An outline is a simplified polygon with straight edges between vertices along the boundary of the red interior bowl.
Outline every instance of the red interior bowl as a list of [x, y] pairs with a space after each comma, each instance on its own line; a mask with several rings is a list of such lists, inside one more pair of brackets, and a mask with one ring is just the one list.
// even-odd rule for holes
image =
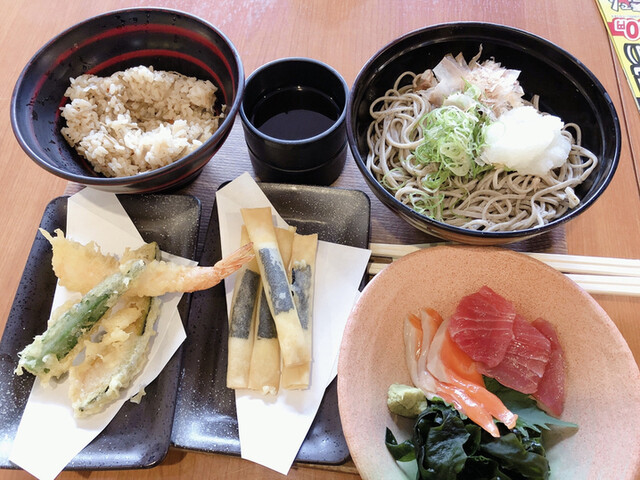
[[[11, 123], [17, 140], [28, 155], [38, 164], [55, 175], [74, 182], [117, 193], [141, 193], [176, 188], [192, 181], [224, 142], [234, 122], [244, 87], [244, 73], [242, 63], [234, 46], [223, 33], [208, 23], [194, 16], [174, 10], [154, 8], [131, 8], [103, 14], [79, 23], [56, 36], [40, 49], [27, 64], [18, 79], [13, 93], [11, 105]], [[199, 149], [167, 166], [133, 176], [116, 178], [107, 178], [95, 172], [86, 160], [70, 147], [59, 131], [66, 121], [60, 116], [60, 107], [66, 103], [64, 93], [69, 85], [69, 79], [87, 73], [105, 76], [138, 65], [151, 65], [157, 70], [177, 71], [182, 74], [212, 81], [219, 89], [216, 94], [220, 104], [213, 107], [218, 109], [225, 105], [225, 117], [218, 129]]]

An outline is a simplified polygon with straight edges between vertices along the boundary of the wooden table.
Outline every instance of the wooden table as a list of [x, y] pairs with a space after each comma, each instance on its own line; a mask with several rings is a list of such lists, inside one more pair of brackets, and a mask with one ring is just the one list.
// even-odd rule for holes
[[[95, 14], [127, 6], [150, 5], [178, 8], [204, 18], [225, 32], [238, 49], [247, 75], [267, 61], [288, 56], [306, 56], [326, 62], [338, 70], [350, 86], [367, 59], [389, 41], [414, 29], [441, 22], [471, 20], [501, 23], [525, 29], [551, 40], [575, 55], [591, 69], [604, 85], [614, 102], [621, 120], [623, 147], [618, 171], [608, 190], [594, 206], [566, 227], [566, 244], [560, 245], [572, 254], [640, 258], [640, 138], [629, 133], [640, 131], [640, 117], [622, 71], [610, 45], [594, 0], [467, 0], [455, 2], [440, 0], [231, 0], [131, 1], [105, 0], [98, 2], [32, 0], [28, 2], [12, 2], [5, 0], [2, 4], [0, 47], [4, 67], [0, 73], [0, 206], [0, 242], [5, 252], [0, 258], [0, 332], [4, 325], [39, 222], [46, 204], [55, 197], [79, 189], [41, 170], [23, 152], [13, 137], [9, 121], [10, 94], [20, 71], [35, 51], [54, 35], [75, 23]], [[164, 462], [152, 470], [108, 472], [64, 472], [60, 478], [223, 478], [231, 480], [245, 478], [281, 478], [279, 474], [235, 457], [170, 451]], [[208, 220], [215, 191], [221, 183], [251, 169], [240, 129], [237, 122], [232, 136], [192, 187], [203, 200], [203, 223]], [[392, 214], [372, 196], [351, 158], [335, 186], [364, 190], [372, 199], [371, 240], [377, 242], [400, 243], [427, 241], [426, 235], [412, 229]], [[640, 360], [640, 324], [637, 320], [640, 298], [598, 295], [596, 299], [621, 330], [636, 358]], [[359, 478], [349, 461], [345, 466], [327, 469], [295, 464], [288, 477], [310, 479], [339, 478]], [[0, 479], [22, 479], [30, 476], [22, 471], [2, 470]]]

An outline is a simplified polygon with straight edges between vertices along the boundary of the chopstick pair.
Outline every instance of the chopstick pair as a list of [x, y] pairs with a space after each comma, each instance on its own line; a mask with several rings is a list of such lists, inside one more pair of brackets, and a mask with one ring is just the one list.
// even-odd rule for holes
[[[582, 256], [559, 254], [535, 253], [524, 252], [525, 254], [542, 262], [563, 273], [587, 292], [594, 294], [640, 296], [640, 260], [605, 257]], [[409, 245], [403, 245], [372, 243], [368, 246], [372, 252], [372, 261], [369, 265], [368, 272], [372, 276], [378, 273], [392, 261], [403, 256], [421, 249], [442, 245], [442, 243], [432, 243]]]

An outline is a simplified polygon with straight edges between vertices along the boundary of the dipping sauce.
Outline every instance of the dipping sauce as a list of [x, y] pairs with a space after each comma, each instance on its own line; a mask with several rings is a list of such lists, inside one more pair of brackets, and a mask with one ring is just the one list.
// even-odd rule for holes
[[281, 89], [269, 94], [258, 101], [253, 109], [253, 114], [250, 121], [259, 131], [266, 135], [283, 140], [300, 140], [313, 137], [329, 129], [337, 120], [341, 110], [331, 97], [313, 88], [307, 87], [291, 87], [285, 89]]

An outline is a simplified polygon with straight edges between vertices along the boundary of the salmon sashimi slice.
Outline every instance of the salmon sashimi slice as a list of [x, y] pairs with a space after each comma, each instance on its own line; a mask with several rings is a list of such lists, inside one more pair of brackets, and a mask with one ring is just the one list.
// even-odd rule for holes
[[503, 423], [509, 428], [514, 428], [517, 416], [507, 409], [500, 399], [485, 388], [483, 378], [477, 369], [477, 364], [452, 341], [448, 333], [448, 325], [449, 319], [441, 324], [435, 335], [429, 349], [427, 367], [432, 375], [441, 382], [452, 386], [464, 391], [465, 397], [470, 399], [476, 404], [480, 405], [490, 415]]
[[494, 378], [503, 385], [525, 394], [531, 394], [537, 391], [539, 383], [545, 371], [551, 352], [551, 342], [535, 327], [521, 316], [517, 315], [513, 325], [514, 339], [509, 345], [502, 361], [497, 365], [492, 367], [481, 363], [478, 364], [478, 369], [482, 374]]
[[497, 396], [488, 390], [482, 385], [478, 385], [453, 376], [452, 375], [450, 383], [454, 386], [465, 391], [466, 395], [479, 405], [482, 405], [485, 411], [511, 429], [515, 427], [518, 416], [509, 410]]
[[485, 285], [477, 292], [467, 296], [461, 300], [451, 318], [449, 326], [449, 334], [458, 347], [475, 361], [480, 362], [489, 367], [494, 367], [501, 362], [514, 337], [513, 330], [513, 324], [516, 314], [514, 305]]
[[540, 331], [550, 342], [551, 348], [549, 361], [544, 372], [544, 374], [538, 385], [537, 391], [532, 395], [538, 402], [539, 406], [549, 413], [558, 417], [562, 414], [564, 408], [565, 398], [565, 367], [563, 351], [561, 347], [554, 327], [549, 322], [542, 318], [538, 318], [532, 322], [532, 325]]
[[464, 388], [457, 387], [453, 385], [440, 382], [437, 382], [437, 390], [440, 397], [446, 402], [454, 406], [459, 411], [463, 413], [471, 420], [489, 433], [494, 437], [500, 437], [499, 429], [495, 423], [491, 414], [486, 410], [485, 406], [479, 403], [472, 398]]
[[442, 381], [449, 382], [449, 376], [454, 375], [458, 378], [479, 385], [484, 385], [484, 381], [480, 373], [477, 368], [477, 363], [470, 358], [451, 338], [448, 332], [449, 319], [441, 324], [431, 344], [427, 366], [435, 377]]
[[420, 388], [428, 399], [432, 399], [438, 395], [436, 392], [436, 381], [427, 370], [426, 365], [429, 347], [438, 327], [434, 319], [421, 312], [419, 316], [411, 313], [405, 317], [404, 328], [405, 360], [412, 381], [415, 387]]
[[[447, 322], [443, 322], [439, 314], [431, 309], [422, 309], [418, 315], [410, 314], [405, 318], [404, 326], [405, 356], [414, 386], [420, 388], [430, 400], [437, 396], [452, 405], [493, 436], [498, 438], [500, 434], [493, 418], [498, 419], [510, 428], [514, 427], [517, 416], [511, 413], [497, 397], [484, 388], [481, 375], [472, 377], [481, 384], [476, 384], [465, 378], [458, 378], [453, 369], [449, 369], [445, 366], [437, 366], [442, 363], [432, 355], [434, 351], [440, 351], [443, 344], [442, 338], [447, 339]], [[463, 352], [455, 350], [464, 357], [464, 363], [472, 363]], [[429, 368], [429, 362], [441, 378], [434, 376]], [[451, 357], [453, 363], [455, 358]]]

